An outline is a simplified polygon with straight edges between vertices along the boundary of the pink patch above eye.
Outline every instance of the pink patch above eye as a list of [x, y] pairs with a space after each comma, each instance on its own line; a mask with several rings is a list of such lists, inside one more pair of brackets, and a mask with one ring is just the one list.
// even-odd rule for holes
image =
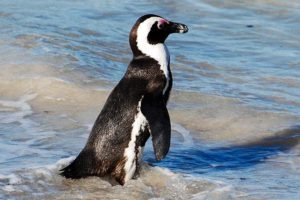
[[161, 24], [165, 23], [169, 24], [169, 21], [165, 19], [160, 19], [159, 22]]
[[158, 25], [157, 25], [160, 30], [160, 25], [162, 25], [166, 23], [167, 24], [169, 24], [169, 21], [165, 19], [161, 19], [158, 21]]

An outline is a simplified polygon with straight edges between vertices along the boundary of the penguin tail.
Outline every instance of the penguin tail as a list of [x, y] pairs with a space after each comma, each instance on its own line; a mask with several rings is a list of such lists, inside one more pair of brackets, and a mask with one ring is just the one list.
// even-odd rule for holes
[[73, 179], [77, 179], [82, 178], [82, 177], [81, 173], [78, 172], [80, 172], [76, 167], [76, 163], [72, 162], [71, 164], [64, 168], [59, 171], [61, 172], [60, 175], [66, 177], [64, 178]]
[[78, 179], [83, 178], [88, 176], [97, 175], [95, 172], [97, 170], [93, 169], [97, 166], [96, 164], [96, 160], [94, 156], [93, 152], [87, 151], [82, 151], [74, 161], [64, 168], [59, 171], [61, 171], [60, 175], [64, 176], [65, 178], [72, 179]]
[[77, 159], [77, 157], [73, 162], [66, 167], [60, 170], [60, 175], [64, 176], [65, 178], [72, 179], [77, 179], [82, 178], [88, 176], [83, 173], [85, 171], [84, 169], [79, 163]]

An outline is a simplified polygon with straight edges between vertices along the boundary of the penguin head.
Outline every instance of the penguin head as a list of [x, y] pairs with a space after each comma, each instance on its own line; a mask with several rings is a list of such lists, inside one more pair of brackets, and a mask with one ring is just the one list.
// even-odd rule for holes
[[130, 45], [134, 56], [142, 55], [146, 53], [142, 51], [143, 47], [151, 45], [159, 45], [163, 44], [169, 35], [173, 33], [185, 33], [188, 31], [188, 27], [186, 25], [169, 21], [157, 15], [152, 14], [148, 14], [139, 18], [131, 30], [129, 38]]

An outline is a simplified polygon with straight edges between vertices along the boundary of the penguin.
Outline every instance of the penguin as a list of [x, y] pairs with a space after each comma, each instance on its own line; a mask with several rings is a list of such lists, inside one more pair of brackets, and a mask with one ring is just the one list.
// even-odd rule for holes
[[162, 17], [152, 14], [148, 14], [139, 18], [134, 25], [130, 32], [129, 41], [133, 56], [131, 61], [124, 76], [111, 92], [105, 104], [95, 122], [85, 146], [73, 162], [61, 170], [61, 175], [67, 178], [76, 179], [92, 176], [102, 177], [107, 176], [111, 177], [117, 181], [120, 185], [124, 185], [127, 181], [138, 175], [144, 147], [147, 140], [151, 135], [156, 160], [161, 160], [167, 155], [170, 146], [171, 132], [170, 118], [166, 107], [172, 86], [172, 75], [170, 69], [170, 58], [168, 50], [164, 43], [169, 34], [176, 33], [185, 33], [189, 30], [186, 25], [169, 21]]

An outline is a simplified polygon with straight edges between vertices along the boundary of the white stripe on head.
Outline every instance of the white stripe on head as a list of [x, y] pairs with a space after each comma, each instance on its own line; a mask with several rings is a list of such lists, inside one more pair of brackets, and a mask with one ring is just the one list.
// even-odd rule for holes
[[144, 21], [140, 24], [137, 30], [137, 48], [144, 54], [154, 59], [159, 63], [160, 67], [160, 68], [163, 72], [167, 80], [166, 85], [163, 91], [164, 94], [169, 85], [169, 79], [170, 79], [168, 67], [170, 58], [168, 50], [165, 44], [164, 43], [152, 44], [149, 43], [147, 38], [152, 26], [155, 22], [160, 22], [161, 20], [165, 20], [165, 19], [158, 17], [150, 17]]

